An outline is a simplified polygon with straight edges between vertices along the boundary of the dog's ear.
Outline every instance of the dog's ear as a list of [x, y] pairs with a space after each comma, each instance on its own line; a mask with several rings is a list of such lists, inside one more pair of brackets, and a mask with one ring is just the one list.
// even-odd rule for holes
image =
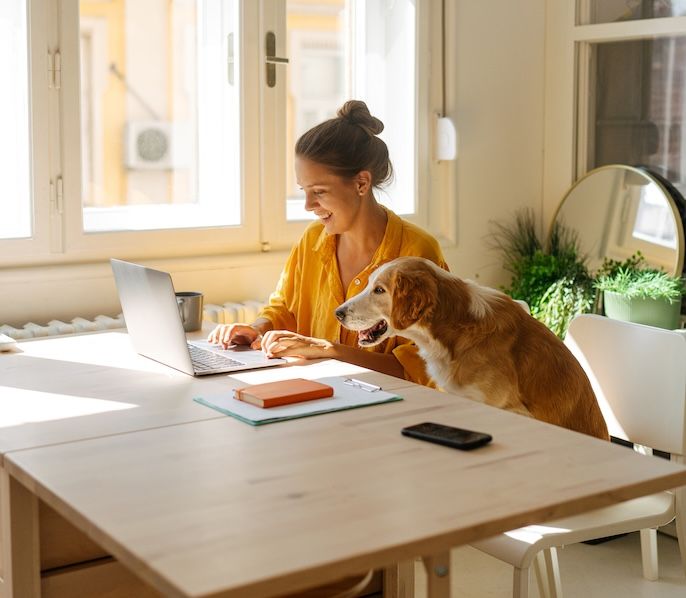
[[392, 298], [391, 324], [397, 330], [404, 330], [422, 318], [430, 314], [434, 309], [437, 293], [437, 283], [433, 274], [427, 271], [417, 270], [409, 272], [398, 270], [394, 278]]

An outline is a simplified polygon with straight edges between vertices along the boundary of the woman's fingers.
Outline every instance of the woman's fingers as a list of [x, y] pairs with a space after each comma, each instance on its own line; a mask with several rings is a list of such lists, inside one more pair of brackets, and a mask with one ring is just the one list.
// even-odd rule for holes
[[251, 345], [256, 340], [259, 335], [258, 331], [251, 326], [244, 324], [233, 324], [223, 340], [223, 343], [225, 347], [231, 344], [242, 345]]
[[225, 349], [230, 345], [250, 345], [258, 338], [259, 334], [256, 329], [249, 325], [245, 324], [230, 324], [228, 325], [219, 325], [212, 331], [208, 337], [208, 342], [215, 344], [222, 345]]
[[261, 343], [262, 350], [269, 356], [285, 355], [287, 350], [302, 342], [306, 338], [288, 331], [271, 330], [264, 334]]
[[214, 344], [218, 344], [220, 336], [225, 328], [225, 325], [217, 325], [207, 337], [207, 341]]
[[305, 359], [314, 358], [325, 357], [328, 349], [332, 348], [332, 343], [323, 339], [308, 337], [290, 331], [274, 330], [264, 334], [261, 342], [262, 350], [270, 357], [280, 357], [289, 356], [305, 358]]

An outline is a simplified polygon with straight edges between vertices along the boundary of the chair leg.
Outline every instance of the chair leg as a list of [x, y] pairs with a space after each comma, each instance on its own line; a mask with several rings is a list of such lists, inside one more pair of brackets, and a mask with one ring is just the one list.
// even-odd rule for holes
[[658, 564], [657, 541], [657, 530], [648, 528], [640, 530], [641, 553], [642, 557], [643, 577], [648, 580], [655, 581], [658, 579]]
[[513, 592], [513, 598], [529, 598], [529, 567], [522, 569], [515, 567], [514, 569]]
[[[675, 500], [675, 509], [676, 513], [675, 524], [678, 542], [682, 565], [685, 575], [686, 573], [686, 490], [683, 486], [674, 490]], [[671, 461], [681, 464], [686, 464], [686, 456], [671, 454]]]
[[557, 551], [555, 547], [543, 550], [546, 567], [548, 579], [548, 586], [551, 598], [563, 598], [563, 595], [561, 585], [558, 559], [557, 555]]
[[550, 591], [548, 585], [548, 574], [543, 551], [538, 552], [534, 561], [534, 567], [540, 598], [550, 598]]
[[675, 490], [676, 508], [676, 513], [675, 524], [678, 542], [682, 565], [685, 575], [686, 573], [686, 488], [683, 487]]

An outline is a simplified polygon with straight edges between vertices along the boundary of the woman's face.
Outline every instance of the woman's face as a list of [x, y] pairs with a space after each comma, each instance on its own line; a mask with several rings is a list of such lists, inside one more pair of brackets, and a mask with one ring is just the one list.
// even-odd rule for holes
[[325, 166], [301, 157], [296, 157], [295, 162], [296, 179], [298, 184], [305, 192], [305, 209], [314, 213], [324, 225], [328, 234], [340, 234], [349, 230], [353, 226], [368, 186], [359, 180], [359, 176], [352, 179], [343, 178], [334, 173]]

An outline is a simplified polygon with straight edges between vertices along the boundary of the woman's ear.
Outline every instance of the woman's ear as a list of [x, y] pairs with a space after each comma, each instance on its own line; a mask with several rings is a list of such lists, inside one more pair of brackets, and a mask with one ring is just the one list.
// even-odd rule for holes
[[370, 171], [362, 170], [356, 175], [354, 180], [355, 184], [356, 193], [361, 196], [366, 195], [370, 191], [372, 183], [372, 179]]

